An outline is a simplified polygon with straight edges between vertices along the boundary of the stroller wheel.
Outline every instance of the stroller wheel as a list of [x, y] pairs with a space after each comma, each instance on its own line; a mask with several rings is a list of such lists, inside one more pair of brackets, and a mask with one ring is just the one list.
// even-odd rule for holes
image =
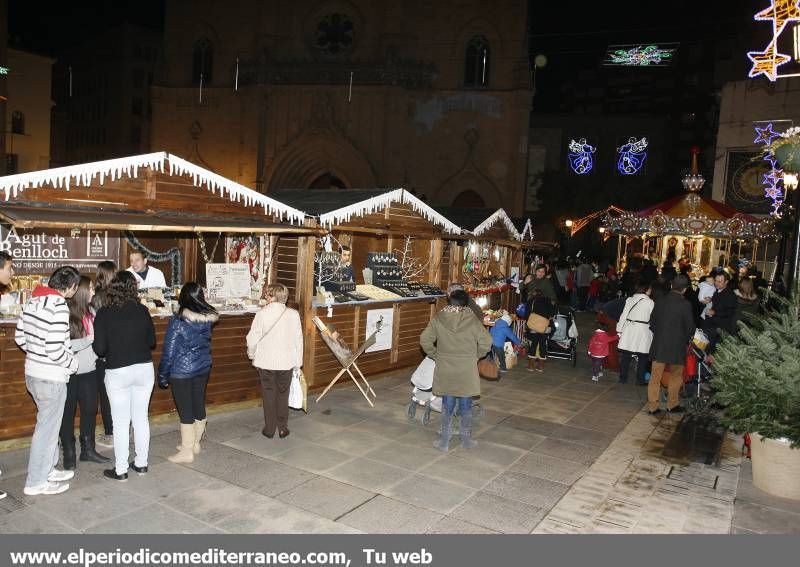
[[422, 417], [422, 424], [425, 426], [429, 425], [429, 424], [431, 420], [431, 409], [429, 405], [425, 408], [425, 410]]
[[417, 403], [413, 401], [408, 404], [407, 409], [407, 416], [409, 420], [413, 420], [415, 419]]

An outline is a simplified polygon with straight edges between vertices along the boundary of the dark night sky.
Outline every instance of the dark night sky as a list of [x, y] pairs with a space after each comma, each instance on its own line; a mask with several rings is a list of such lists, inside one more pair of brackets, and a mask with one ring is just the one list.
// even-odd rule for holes
[[81, 43], [83, 37], [93, 34], [103, 27], [128, 22], [158, 29], [163, 28], [163, 10], [164, 0], [82, 0], [77, 2], [26, 0], [9, 0], [9, 38], [11, 44], [37, 52], [57, 56], [65, 50]]

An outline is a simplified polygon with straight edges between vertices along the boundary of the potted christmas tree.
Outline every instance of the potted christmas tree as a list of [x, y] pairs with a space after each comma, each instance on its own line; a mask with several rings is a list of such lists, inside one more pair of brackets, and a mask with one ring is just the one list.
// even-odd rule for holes
[[785, 498], [800, 499], [800, 293], [795, 292], [791, 299], [773, 297], [771, 302], [773, 306], [763, 315], [742, 326], [738, 335], [727, 336], [720, 344], [715, 355], [713, 385], [717, 391], [715, 399], [724, 409], [723, 423], [737, 433], [750, 433], [754, 485], [765, 492]]

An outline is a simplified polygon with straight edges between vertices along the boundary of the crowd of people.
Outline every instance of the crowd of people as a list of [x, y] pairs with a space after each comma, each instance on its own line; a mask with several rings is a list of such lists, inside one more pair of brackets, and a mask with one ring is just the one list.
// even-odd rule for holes
[[767, 284], [760, 272], [743, 262], [715, 268], [700, 277], [696, 287], [692, 285], [692, 265], [684, 259], [676, 263], [668, 258], [659, 268], [652, 259], [644, 257], [629, 258], [620, 278], [611, 264], [581, 259], [537, 265], [525, 278], [521, 287], [527, 320], [529, 363], [533, 370], [541, 370], [547, 355], [547, 335], [551, 330], [550, 323], [556, 304], [569, 305], [575, 311], [592, 310], [597, 312], [598, 327], [588, 342], [588, 354], [592, 363], [591, 380], [598, 381], [612, 352], [619, 354], [619, 383], [627, 383], [631, 365], [635, 361], [635, 384], [648, 386], [648, 411], [654, 415], [661, 411], [658, 407], [661, 386], [666, 385], [668, 392], [666, 412], [684, 412], [679, 402], [679, 392], [683, 382], [687, 350], [697, 331], [701, 331], [708, 344], [705, 350], [705, 361], [713, 365], [715, 347], [724, 334], [738, 333], [738, 325], [759, 313]]
[[[199, 455], [206, 427], [206, 393], [212, 364], [211, 337], [219, 314], [205, 299], [202, 286], [190, 281], [181, 287], [177, 310], [167, 325], [157, 370], [151, 357], [156, 344], [155, 327], [149, 311], [140, 301], [139, 292], [150, 281], [162, 282], [163, 274], [148, 266], [145, 253], [133, 251], [129, 270], [118, 271], [112, 262], [101, 262], [93, 280], [70, 266], [61, 267], [31, 293], [16, 324], [15, 342], [25, 353], [25, 384], [37, 407], [36, 426], [32, 438], [24, 493], [32, 496], [65, 492], [79, 462], [106, 463], [111, 460], [97, 451], [95, 443], [113, 447], [114, 466], [103, 471], [107, 479], [126, 482], [130, 470], [140, 475], [148, 474], [150, 434], [148, 408], [154, 385], [170, 388], [180, 423], [180, 443], [169, 461], [189, 464]], [[522, 300], [515, 316], [525, 319], [528, 371], [544, 372], [549, 340], [559, 305], [598, 311], [598, 328], [588, 341], [593, 381], [599, 381], [612, 352], [619, 352], [619, 382], [625, 383], [635, 360], [635, 383], [648, 386], [648, 413], [658, 415], [662, 384], [667, 388], [666, 412], [683, 412], [679, 397], [688, 345], [699, 328], [709, 337], [709, 363], [718, 340], [760, 309], [760, 289], [766, 284], [754, 273], [715, 269], [699, 280], [696, 290], [689, 281], [690, 267], [665, 263], [660, 271], [647, 259], [629, 262], [620, 279], [610, 264], [581, 261], [536, 265], [519, 286]], [[442, 398], [442, 422], [434, 446], [443, 452], [449, 450], [452, 417], [459, 412], [461, 446], [472, 449], [477, 443], [472, 437], [472, 402], [481, 392], [476, 362], [491, 352], [505, 373], [505, 342], [521, 346], [509, 313], [504, 311], [489, 332], [483, 325], [483, 312], [459, 284], [448, 288], [447, 306], [432, 318], [420, 337], [420, 347], [435, 363], [432, 392]], [[292, 376], [303, 365], [303, 334], [300, 313], [287, 306], [288, 288], [278, 283], [265, 287], [265, 305], [255, 316], [246, 339], [247, 354], [259, 373], [264, 416], [264, 437], [288, 437], [288, 398]], [[0, 251], [0, 289], [9, 287], [13, 274], [13, 258]], [[80, 407], [79, 458], [75, 446], [74, 419]], [[95, 438], [98, 404], [102, 416], [103, 434]], [[134, 459], [129, 456], [129, 430], [133, 429]], [[58, 469], [60, 440], [62, 468]]]
[[[156, 380], [161, 388], [170, 388], [180, 422], [181, 441], [170, 461], [189, 464], [199, 454], [206, 427], [206, 392], [212, 364], [211, 335], [219, 313], [205, 300], [203, 288], [194, 281], [181, 286], [176, 312], [167, 325], [157, 371], [151, 355], [156, 345], [156, 330], [148, 308], [139, 301], [140, 291], [150, 280], [162, 287], [163, 273], [147, 265], [146, 255], [138, 250], [131, 253], [131, 269], [119, 271], [112, 261], [100, 262], [94, 281], [71, 266], [60, 267], [42, 284], [33, 289], [16, 324], [15, 342], [25, 354], [25, 383], [37, 409], [36, 423], [31, 442], [24, 493], [30, 496], [58, 494], [67, 491], [79, 462], [107, 463], [111, 460], [96, 450], [97, 440], [114, 450], [113, 466], [103, 471], [105, 478], [120, 482], [128, 481], [129, 469], [140, 475], [148, 474], [150, 434], [148, 407]], [[280, 439], [288, 436], [288, 388], [293, 370], [302, 366], [303, 336], [298, 311], [287, 307], [288, 289], [282, 284], [270, 284], [264, 291], [265, 306], [257, 313], [247, 337], [247, 351], [261, 378], [266, 436], [272, 438], [277, 427]], [[14, 272], [12, 255], [0, 251], [0, 290], [9, 289]], [[76, 409], [80, 407], [79, 459], [76, 454], [74, 424]], [[99, 403], [105, 433], [94, 437]], [[134, 459], [129, 458], [129, 431], [133, 429]]]

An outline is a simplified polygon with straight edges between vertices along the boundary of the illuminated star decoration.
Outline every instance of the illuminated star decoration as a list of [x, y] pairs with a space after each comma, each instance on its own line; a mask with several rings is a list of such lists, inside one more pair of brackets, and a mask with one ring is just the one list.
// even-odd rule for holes
[[568, 146], [569, 150], [568, 155], [569, 162], [572, 169], [576, 174], [581, 175], [590, 173], [593, 168], [593, 158], [596, 148], [587, 143], [586, 138], [581, 138], [579, 141], [571, 140]]
[[788, 23], [796, 21], [800, 21], [800, 2], [797, 0], [773, 0], [772, 5], [754, 16], [755, 21], [767, 21], [771, 20], [773, 23], [773, 36], [777, 36], [781, 34]]
[[777, 52], [776, 43], [774, 40], [764, 52], [748, 52], [747, 56], [753, 64], [748, 77], [753, 78], [763, 73], [769, 80], [774, 82], [777, 78], [777, 68], [791, 60], [790, 56], [783, 54]]
[[771, 144], [773, 140], [781, 136], [781, 134], [773, 130], [773, 123], [768, 123], [766, 127], [763, 128], [755, 127], [756, 133], [756, 138], [754, 139], [754, 143], [759, 144], [763, 144], [767, 145]]
[[746, 53], [753, 65], [748, 76], [752, 78], [761, 74], [765, 75], [769, 80], [774, 81], [778, 78], [777, 68], [791, 60], [790, 56], [777, 52], [777, 40], [789, 22], [800, 22], [800, 0], [772, 0], [771, 6], [755, 14], [754, 19], [758, 21], [772, 21], [773, 32], [772, 39], [764, 51], [754, 51]]
[[[763, 180], [765, 196], [772, 201], [772, 215], [777, 216], [780, 208], [784, 200], [784, 195], [782, 185], [782, 177], [783, 171], [777, 167], [777, 163], [775, 157], [768, 153], [763, 158], [770, 166], [770, 172], [763, 176]], [[772, 123], [768, 123], [764, 128], [755, 127], [756, 135], [754, 143], [768, 145], [771, 143], [774, 138], [780, 137], [780, 133], [774, 132]]]
[[630, 137], [626, 144], [618, 148], [619, 159], [617, 165], [618, 171], [624, 175], [633, 175], [638, 173], [642, 168], [647, 157], [648, 140], [644, 137], [638, 140], [634, 137]]

